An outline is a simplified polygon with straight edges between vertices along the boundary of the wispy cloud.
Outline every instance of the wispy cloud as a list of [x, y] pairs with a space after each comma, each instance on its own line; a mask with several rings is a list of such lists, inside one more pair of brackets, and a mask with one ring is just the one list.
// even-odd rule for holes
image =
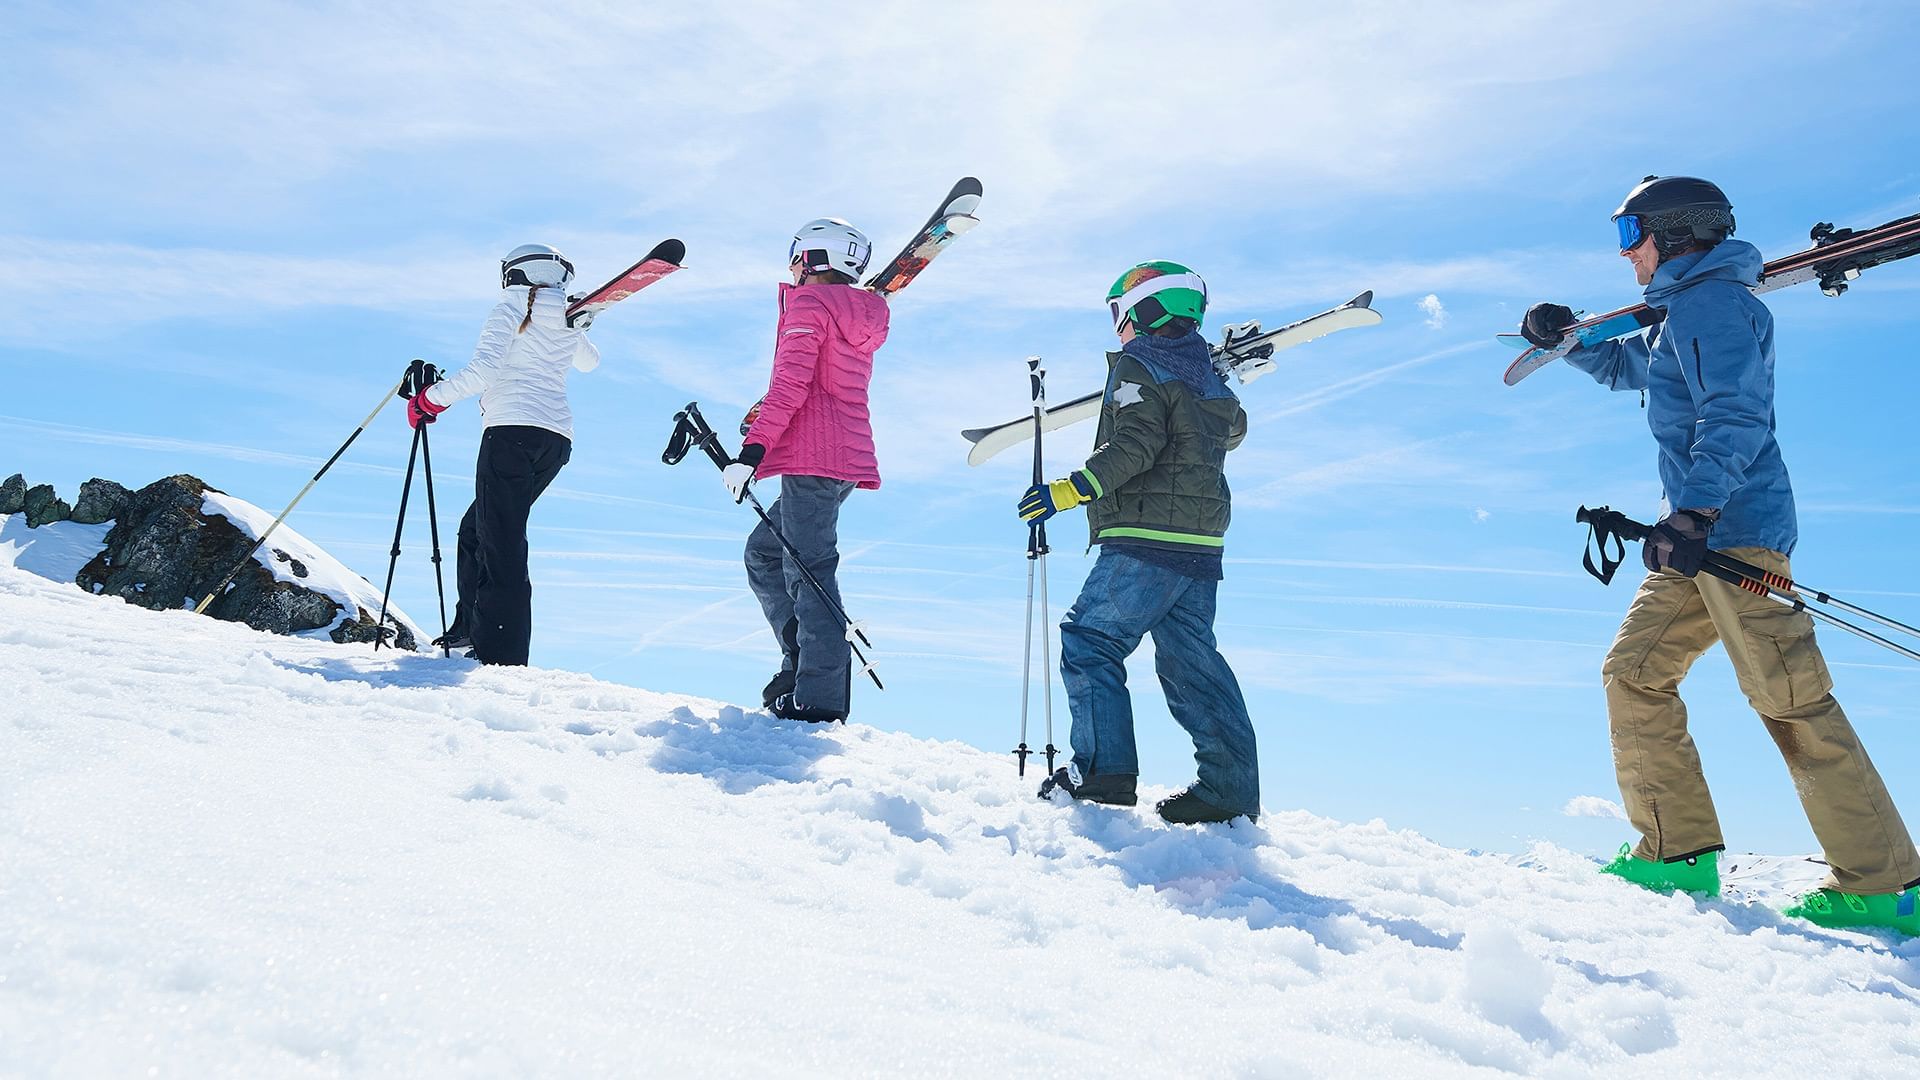
[[1446, 326], [1448, 319], [1447, 310], [1437, 294], [1429, 293], [1419, 301], [1417, 306], [1426, 317], [1425, 324], [1430, 328], [1436, 330], [1442, 329]]

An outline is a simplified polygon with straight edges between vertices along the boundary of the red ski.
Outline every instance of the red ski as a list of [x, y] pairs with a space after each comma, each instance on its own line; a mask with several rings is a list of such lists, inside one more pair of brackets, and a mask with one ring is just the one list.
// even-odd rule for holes
[[678, 239], [668, 239], [660, 243], [641, 260], [605, 284], [583, 296], [571, 298], [566, 313], [568, 325], [573, 326], [581, 314], [594, 315], [680, 269], [685, 252], [684, 244]]
[[975, 215], [983, 190], [980, 180], [965, 176], [957, 182], [924, 226], [896, 257], [868, 280], [864, 287], [882, 296], [888, 296], [906, 286], [943, 250], [962, 234], [979, 223]]

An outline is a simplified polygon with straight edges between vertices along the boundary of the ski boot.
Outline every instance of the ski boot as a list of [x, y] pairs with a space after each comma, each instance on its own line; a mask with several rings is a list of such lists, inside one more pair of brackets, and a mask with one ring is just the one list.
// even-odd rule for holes
[[1849, 893], [1830, 888], [1823, 888], [1806, 894], [1782, 912], [1785, 916], [1803, 919], [1828, 929], [1878, 928], [1891, 929], [1908, 936], [1920, 936], [1920, 912], [1915, 908], [1920, 899], [1920, 888], [1910, 887], [1898, 892], [1870, 894]]
[[1174, 824], [1199, 824], [1228, 822], [1237, 817], [1245, 816], [1250, 822], [1257, 821], [1257, 814], [1252, 812], [1244, 813], [1229, 811], [1209, 803], [1197, 794], [1192, 785], [1176, 794], [1160, 801], [1156, 806], [1156, 811], [1162, 819]]
[[1709, 898], [1720, 896], [1717, 849], [1667, 861], [1652, 861], [1631, 855], [1632, 844], [1623, 844], [1616, 858], [1601, 868], [1600, 873], [1617, 876], [1651, 891], [1670, 893], [1677, 890]]
[[779, 695], [768, 710], [777, 718], [812, 723], [822, 723], [845, 722], [845, 711], [812, 708], [798, 703], [791, 692]]
[[1097, 774], [1083, 778], [1077, 768], [1070, 764], [1058, 769], [1042, 783], [1037, 794], [1041, 799], [1050, 801], [1051, 794], [1057, 790], [1074, 799], [1116, 806], [1132, 806], [1137, 804], [1136, 774]]
[[771, 709], [780, 696], [793, 692], [795, 685], [795, 674], [792, 670], [781, 670], [762, 689], [762, 704], [764, 709]]

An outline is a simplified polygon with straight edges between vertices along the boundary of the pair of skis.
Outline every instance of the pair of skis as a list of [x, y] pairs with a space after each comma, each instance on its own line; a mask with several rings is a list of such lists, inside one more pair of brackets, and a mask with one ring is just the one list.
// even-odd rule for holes
[[[1920, 253], [1920, 215], [1911, 215], [1862, 232], [1821, 222], [1810, 231], [1811, 247], [1766, 263], [1752, 292], [1757, 295], [1808, 281], [1817, 281], [1825, 295], [1839, 297], [1863, 271]], [[1662, 322], [1666, 314], [1643, 303], [1575, 321], [1558, 344], [1549, 347], [1531, 345], [1519, 332], [1496, 335], [1498, 341], [1523, 350], [1506, 371], [1503, 382], [1510, 386], [1580, 346], [1589, 346], [1639, 333]]]
[[[890, 295], [904, 288], [956, 239], [978, 223], [976, 212], [984, 188], [976, 177], [965, 177], [956, 183], [927, 222], [894, 258], [868, 280], [864, 287], [882, 296]], [[670, 238], [656, 245], [646, 256], [592, 292], [570, 299], [565, 313], [569, 325], [576, 325], [583, 314], [590, 318], [682, 268], [685, 252], [684, 242]]]
[[[1369, 290], [1336, 307], [1271, 330], [1263, 330], [1257, 320], [1226, 326], [1221, 342], [1211, 347], [1213, 365], [1223, 379], [1236, 379], [1244, 385], [1276, 369], [1275, 354], [1341, 330], [1376, 325], [1382, 321], [1381, 314], [1370, 307], [1374, 296]], [[1045, 410], [997, 425], [963, 430], [962, 435], [972, 444], [967, 463], [977, 466], [1006, 450], [1036, 436], [1034, 431], [1051, 432], [1099, 415], [1105, 390], [1086, 394]]]
[[[984, 188], [976, 177], [964, 177], [955, 183], [931, 216], [894, 258], [869, 278], [863, 287], [883, 297], [891, 296], [907, 286], [952, 242], [978, 224], [977, 210]], [[589, 323], [599, 313], [682, 268], [686, 248], [680, 240], [668, 239], [655, 246], [645, 257], [598, 288], [582, 296], [571, 298], [565, 315], [569, 326], [578, 325], [584, 315]], [[755, 404], [740, 427], [743, 435], [759, 406]]]

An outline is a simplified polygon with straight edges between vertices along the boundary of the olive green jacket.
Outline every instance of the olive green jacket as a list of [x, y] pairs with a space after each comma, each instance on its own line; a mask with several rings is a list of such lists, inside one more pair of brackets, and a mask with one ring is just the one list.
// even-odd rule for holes
[[1096, 437], [1096, 448], [1081, 471], [1096, 497], [1087, 507], [1092, 544], [1116, 542], [1184, 551], [1221, 551], [1230, 518], [1230, 492], [1223, 472], [1225, 455], [1241, 443], [1247, 431], [1247, 415], [1223, 380], [1208, 367], [1204, 380], [1205, 392], [1197, 392], [1166, 366], [1128, 353], [1108, 353], [1109, 375]]

